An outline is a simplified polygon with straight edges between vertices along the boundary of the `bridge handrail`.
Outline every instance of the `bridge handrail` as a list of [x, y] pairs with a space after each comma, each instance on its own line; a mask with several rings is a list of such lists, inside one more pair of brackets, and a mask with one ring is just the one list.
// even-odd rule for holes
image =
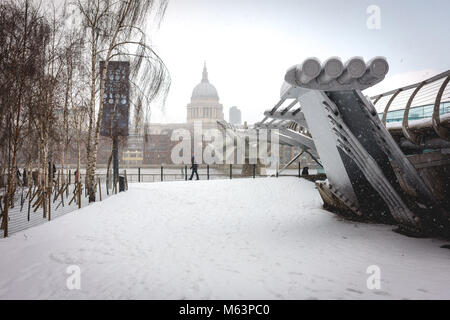
[[[432, 126], [437, 135], [442, 138], [450, 141], [450, 130], [441, 125], [440, 112], [440, 108], [443, 96], [450, 79], [450, 69], [426, 80], [410, 85], [399, 88], [374, 96], [370, 98], [373, 102], [374, 106], [384, 97], [390, 97], [383, 111], [382, 122], [384, 126], [386, 126], [387, 116], [394, 101], [402, 92], [412, 91], [408, 98], [406, 105], [405, 105], [402, 123], [402, 127], [403, 135], [411, 142], [415, 144], [420, 144], [420, 137], [409, 127], [409, 114], [413, 104], [414, 99], [421, 93], [422, 95], [422, 99], [433, 99], [433, 103]], [[422, 93], [421, 90], [428, 85], [427, 92]], [[437, 81], [443, 80], [442, 85]]]

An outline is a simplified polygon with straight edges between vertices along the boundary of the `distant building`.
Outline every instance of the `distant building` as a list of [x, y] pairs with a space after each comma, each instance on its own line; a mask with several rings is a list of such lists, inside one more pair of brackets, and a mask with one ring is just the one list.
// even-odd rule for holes
[[[142, 127], [135, 133], [130, 133], [129, 136], [119, 139], [119, 161], [121, 165], [133, 167], [138, 167], [142, 165], [151, 165], [172, 164], [171, 155], [172, 149], [180, 141], [171, 141], [172, 134], [174, 130], [181, 129], [188, 130], [191, 135], [191, 147], [194, 148], [194, 122], [201, 121], [203, 129], [219, 128], [217, 121], [224, 120], [223, 106], [219, 101], [219, 96], [216, 88], [209, 81], [207, 68], [205, 63], [203, 70], [201, 82], [193, 89], [190, 103], [187, 106], [187, 121], [184, 123], [151, 123], [145, 131]], [[109, 137], [99, 137], [97, 164], [102, 166], [107, 164], [112, 151], [112, 139]], [[69, 152], [69, 163], [75, 164], [77, 160], [77, 155], [76, 150]], [[206, 147], [207, 143], [203, 141], [202, 148]]]
[[[183, 129], [189, 131], [193, 140], [194, 134], [194, 121], [202, 121], [203, 129], [218, 128], [217, 123], [218, 120], [223, 120], [223, 107], [219, 102], [219, 96], [215, 87], [209, 82], [206, 64], [203, 69], [202, 81], [193, 90], [190, 103], [187, 106], [187, 122], [183, 123], [151, 123], [148, 128], [139, 130], [120, 140], [120, 151], [119, 158], [121, 165], [133, 167], [152, 165], [168, 165], [173, 164], [171, 157], [172, 149], [180, 141], [171, 141], [172, 134], [174, 130]], [[280, 145], [278, 165], [281, 169], [302, 151], [300, 149], [288, 146]], [[98, 157], [98, 164], [103, 165], [107, 163], [110, 155], [112, 146], [110, 138], [104, 137], [100, 137]], [[245, 128], [248, 126], [242, 124], [242, 118], [241, 111], [235, 105], [229, 109], [229, 123], [240, 128]], [[292, 168], [297, 168], [300, 161], [302, 166], [315, 167], [315, 163], [308, 154], [304, 153], [299, 159], [292, 164]], [[76, 152], [71, 163], [76, 163]], [[195, 141], [191, 140], [191, 148], [193, 149]], [[205, 148], [207, 144], [205, 141], [201, 147]]]
[[229, 113], [229, 123], [233, 125], [241, 125], [242, 123], [242, 117], [241, 110], [239, 109], [235, 106], [234, 106], [230, 108]]
[[[133, 144], [132, 147], [125, 150], [126, 159], [128, 164], [139, 164], [139, 160], [143, 165], [172, 164], [171, 155], [172, 149], [180, 141], [171, 141], [173, 130], [184, 129], [189, 131], [193, 140], [194, 134], [194, 122], [202, 122], [203, 129], [218, 128], [217, 121], [224, 120], [223, 107], [219, 102], [219, 96], [216, 88], [209, 81], [207, 68], [205, 63], [203, 70], [201, 82], [193, 89], [190, 103], [187, 106], [187, 123], [169, 123], [165, 124], [155, 123], [150, 124], [146, 134], [142, 133], [143, 140], [139, 142], [140, 149]], [[192, 149], [194, 145], [191, 141]], [[202, 146], [204, 148], [206, 144]]]
[[203, 125], [207, 127], [211, 125], [215, 127], [218, 120], [224, 120], [223, 107], [219, 102], [219, 96], [215, 87], [209, 82], [207, 69], [205, 63], [202, 76], [202, 81], [194, 89], [191, 98], [191, 102], [187, 106], [187, 123], [191, 124], [197, 121], [202, 121]]
[[145, 136], [144, 143], [144, 164], [147, 165], [157, 164], [159, 165], [172, 163], [170, 155], [173, 144], [171, 140], [171, 132], [165, 132], [160, 134], [149, 134]]
[[138, 166], [142, 165], [144, 160], [143, 147], [143, 136], [139, 134], [130, 134], [126, 139], [125, 146], [121, 149], [123, 150], [122, 159], [122, 163], [126, 166]]
[[[217, 120], [224, 120], [223, 107], [219, 102], [219, 96], [216, 88], [209, 82], [206, 64], [203, 69], [202, 81], [193, 90], [190, 103], [187, 106], [187, 121], [183, 123], [150, 123], [147, 129], [141, 128], [135, 132], [126, 137], [122, 137], [119, 141], [119, 160], [120, 164], [128, 167], [136, 167], [154, 165], [169, 165], [173, 164], [171, 157], [172, 150], [180, 141], [172, 141], [171, 138], [174, 131], [182, 129], [189, 131], [191, 136], [191, 147], [193, 152], [194, 146], [194, 122], [202, 121], [203, 129], [217, 128], [222, 131], [217, 124]], [[97, 164], [103, 166], [107, 164], [111, 155], [112, 147], [112, 139], [109, 137], [99, 137]], [[282, 168], [302, 151], [298, 148], [280, 145], [279, 152], [278, 166]], [[244, 129], [249, 127], [242, 121], [241, 110], [235, 106], [229, 108], [229, 123], [239, 128]], [[300, 161], [302, 167], [308, 166], [314, 168], [316, 164], [307, 153], [305, 153], [292, 164], [292, 168], [297, 168]], [[76, 144], [72, 144], [72, 147], [67, 150], [68, 163], [74, 165], [77, 161]], [[203, 149], [208, 145], [205, 141], [201, 144]], [[82, 158], [86, 152], [82, 144]]]

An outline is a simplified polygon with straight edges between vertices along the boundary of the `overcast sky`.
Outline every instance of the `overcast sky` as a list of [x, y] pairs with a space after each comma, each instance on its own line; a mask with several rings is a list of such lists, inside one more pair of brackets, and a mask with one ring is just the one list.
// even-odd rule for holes
[[[201, 0], [170, 0], [166, 16], [159, 30], [149, 31], [153, 44], [167, 65], [172, 76], [172, 87], [163, 113], [156, 103], [153, 107], [152, 122], [184, 122], [186, 118], [186, 106], [189, 102], [194, 86], [200, 83], [203, 63], [206, 59], [211, 83], [217, 88], [227, 120], [229, 107], [236, 106], [242, 110], [243, 120], [253, 123], [260, 120], [264, 111], [272, 107], [278, 101], [280, 89], [285, 72], [290, 66], [302, 62], [306, 57], [315, 56], [323, 60], [331, 56], [339, 56], [344, 60], [353, 56], [362, 56], [367, 60], [377, 55], [385, 56], [390, 64], [390, 71], [386, 80], [368, 93], [373, 94], [379, 93], [418, 81], [450, 68], [450, 23], [449, 19], [450, 1], [446, 0], [344, 0]], [[371, 5], [378, 5], [381, 15], [381, 28], [377, 30], [367, 28], [368, 15], [367, 8]]]

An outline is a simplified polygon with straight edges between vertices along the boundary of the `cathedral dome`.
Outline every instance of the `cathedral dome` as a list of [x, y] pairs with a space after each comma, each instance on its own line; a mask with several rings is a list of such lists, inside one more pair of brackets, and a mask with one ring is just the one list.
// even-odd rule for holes
[[201, 83], [197, 85], [194, 89], [191, 97], [192, 101], [205, 100], [210, 100], [219, 101], [219, 98], [218, 93], [215, 87], [209, 82], [207, 69], [205, 64], [203, 71], [203, 74]]

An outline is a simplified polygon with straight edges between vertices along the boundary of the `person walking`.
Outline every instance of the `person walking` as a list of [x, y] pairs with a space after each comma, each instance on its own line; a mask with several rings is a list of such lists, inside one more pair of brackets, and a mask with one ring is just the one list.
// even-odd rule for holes
[[192, 162], [191, 168], [192, 172], [191, 176], [189, 180], [193, 180], [193, 177], [195, 173], [197, 179], [195, 180], [201, 180], [199, 179], [198, 170], [198, 165], [195, 161], [195, 159], [193, 156], [191, 160]]
[[28, 180], [26, 167], [25, 169], [24, 167], [22, 176], [23, 180], [23, 185], [26, 186], [28, 185]]
[[74, 173], [75, 180], [75, 184], [78, 184], [79, 180], [79, 173], [78, 168]]
[[302, 173], [303, 176], [308, 176], [309, 174], [309, 167], [304, 167]]
[[33, 183], [36, 187], [39, 183], [39, 170], [36, 170], [32, 172], [32, 175]]
[[18, 186], [22, 186], [21, 176], [22, 176], [18, 167], [16, 167], [16, 181]]

